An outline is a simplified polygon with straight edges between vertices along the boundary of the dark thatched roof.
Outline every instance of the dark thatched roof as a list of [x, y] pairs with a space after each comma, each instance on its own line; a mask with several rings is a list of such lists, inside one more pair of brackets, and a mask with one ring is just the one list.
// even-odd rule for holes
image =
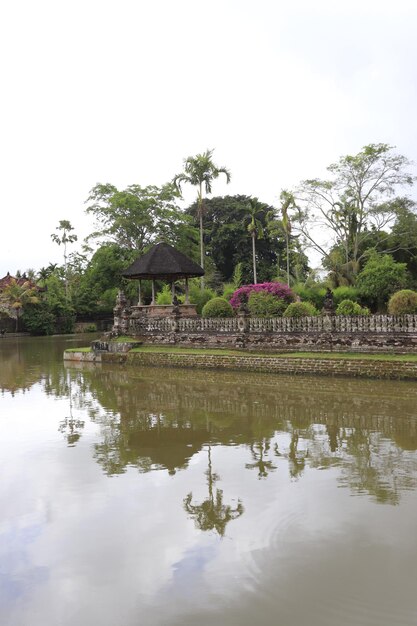
[[122, 274], [125, 278], [134, 279], [157, 279], [176, 280], [182, 278], [186, 278], [200, 276], [204, 276], [204, 270], [197, 264], [182, 253], [166, 243], [158, 243], [150, 250], [131, 264]]

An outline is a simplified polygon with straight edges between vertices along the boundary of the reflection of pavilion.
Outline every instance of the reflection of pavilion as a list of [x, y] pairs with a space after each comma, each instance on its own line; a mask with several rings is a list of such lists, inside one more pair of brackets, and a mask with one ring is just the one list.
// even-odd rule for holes
[[[123, 273], [124, 278], [139, 280], [139, 296], [137, 306], [132, 307], [132, 317], [146, 315], [150, 317], [165, 317], [172, 314], [172, 306], [176, 305], [179, 316], [190, 317], [197, 315], [195, 305], [190, 304], [189, 297], [189, 278], [203, 276], [205, 272], [200, 266], [185, 255], [166, 243], [159, 243], [129, 266]], [[172, 305], [157, 305], [155, 299], [155, 280], [165, 281], [171, 284]], [[152, 300], [150, 305], [145, 306], [142, 301], [142, 291], [141, 286], [142, 280], [152, 280]], [[185, 304], [179, 304], [175, 297], [175, 283], [179, 280], [185, 280]]]
[[202, 427], [194, 427], [189, 423], [178, 420], [173, 423], [169, 423], [161, 416], [154, 416], [156, 422], [148, 429], [130, 429], [121, 423], [121, 434], [125, 436], [125, 443], [131, 454], [131, 465], [137, 465], [137, 460], [141, 457], [149, 458], [152, 465], [157, 467], [166, 468], [170, 474], [175, 474], [176, 470], [186, 467], [191, 457], [202, 448], [208, 437], [207, 429]]

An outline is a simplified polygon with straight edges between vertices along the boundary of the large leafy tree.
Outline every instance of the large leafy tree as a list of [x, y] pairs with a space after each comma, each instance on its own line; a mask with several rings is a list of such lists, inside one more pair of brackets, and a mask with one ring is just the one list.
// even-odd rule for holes
[[[195, 244], [196, 232], [191, 222], [190, 217], [181, 212], [176, 203], [179, 195], [172, 184], [167, 184], [161, 187], [153, 186], [142, 187], [138, 185], [131, 185], [123, 190], [118, 190], [114, 185], [98, 183], [90, 192], [86, 212], [93, 215], [96, 220], [96, 230], [89, 235], [88, 239], [95, 239], [105, 243], [114, 243], [124, 249], [133, 251], [137, 254], [142, 254], [153, 243], [159, 239], [178, 247], [180, 241], [182, 251], [189, 254]], [[188, 246], [188, 250], [183, 249]]]
[[414, 287], [417, 286], [417, 221], [416, 204], [408, 198], [403, 198], [399, 201], [396, 219], [388, 238], [385, 242], [385, 250], [391, 253], [395, 261], [407, 264], [407, 268], [413, 280]]
[[327, 168], [330, 174], [328, 179], [310, 179], [302, 182], [297, 192], [297, 209], [296, 216], [297, 228], [309, 246], [317, 251], [326, 259], [334, 246], [338, 246], [343, 254], [343, 262], [350, 266], [350, 270], [354, 275], [359, 271], [362, 258], [375, 232], [382, 232], [391, 226], [395, 219], [398, 205], [395, 196], [397, 190], [413, 184], [414, 178], [407, 170], [410, 164], [406, 157], [394, 153], [392, 147], [383, 143], [366, 145], [358, 154], [344, 156]]
[[[214, 150], [207, 150], [203, 153], [187, 157], [184, 161], [183, 171], [174, 177], [173, 183], [180, 193], [184, 183], [189, 184], [197, 188], [197, 216], [199, 221], [200, 237], [200, 263], [203, 270], [205, 266], [203, 219], [205, 208], [203, 193], [203, 188], [206, 194], [211, 194], [213, 181], [218, 178], [221, 174], [225, 174], [227, 183], [230, 183], [231, 175], [227, 168], [223, 166], [220, 167], [214, 164], [212, 158]], [[202, 289], [204, 286], [204, 278], [202, 277], [201, 281]]]
[[[241, 264], [241, 283], [250, 283], [253, 279], [253, 269], [251, 256], [248, 252], [248, 238], [247, 221], [249, 196], [241, 195], [205, 199], [205, 244], [208, 255], [225, 281], [231, 281], [237, 264]], [[276, 228], [272, 228], [267, 218], [275, 209], [268, 204], [266, 210], [258, 215], [263, 231], [263, 238], [256, 241], [256, 253], [257, 277], [258, 281], [268, 281], [285, 273], [285, 237], [279, 222], [275, 223]], [[290, 235], [290, 274], [302, 276], [307, 268], [307, 260], [300, 250], [298, 240]], [[197, 206], [195, 202], [187, 211], [193, 215], [197, 215]]]
[[[101, 309], [113, 310], [117, 288], [126, 288], [125, 282], [122, 277], [122, 272], [134, 259], [134, 252], [121, 247], [113, 243], [107, 243], [97, 249], [89, 260], [86, 268], [80, 275], [79, 282], [73, 296], [73, 304], [77, 311], [82, 314], [94, 313]], [[130, 281], [131, 288], [135, 288], [132, 281]]]

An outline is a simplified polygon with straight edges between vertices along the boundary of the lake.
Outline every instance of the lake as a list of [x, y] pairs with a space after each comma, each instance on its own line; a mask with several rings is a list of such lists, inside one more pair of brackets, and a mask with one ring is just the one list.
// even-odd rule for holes
[[0, 625], [5, 626], [245, 626], [262, 625], [295, 626], [416, 626], [417, 617], [417, 383], [286, 376], [63, 363], [63, 349], [90, 343], [91, 337], [70, 336], [57, 338], [0, 338]]

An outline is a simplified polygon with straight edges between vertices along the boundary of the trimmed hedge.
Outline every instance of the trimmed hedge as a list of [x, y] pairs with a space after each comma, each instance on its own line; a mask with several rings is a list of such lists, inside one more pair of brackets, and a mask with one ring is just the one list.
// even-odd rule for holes
[[289, 305], [282, 316], [286, 317], [297, 318], [308, 316], [317, 316], [318, 312], [314, 305], [309, 302], [294, 302]]
[[388, 310], [389, 314], [393, 315], [397, 315], [412, 314], [417, 313], [417, 292], [409, 289], [405, 289], [395, 292], [391, 297], [388, 304]]
[[233, 317], [234, 312], [232, 307], [228, 301], [221, 297], [215, 297], [208, 301], [204, 306], [202, 310], [202, 317], [206, 318], [225, 317]]
[[337, 306], [336, 311], [336, 315], [347, 315], [345, 316], [354, 315], [369, 315], [370, 313], [369, 309], [365, 307], [362, 307], [357, 303], [349, 299], [345, 299]]
[[272, 294], [265, 291], [261, 291], [257, 292], [252, 292], [249, 297], [248, 306], [250, 314], [255, 317], [268, 317], [281, 316], [287, 307], [288, 303], [284, 300], [275, 296]]

